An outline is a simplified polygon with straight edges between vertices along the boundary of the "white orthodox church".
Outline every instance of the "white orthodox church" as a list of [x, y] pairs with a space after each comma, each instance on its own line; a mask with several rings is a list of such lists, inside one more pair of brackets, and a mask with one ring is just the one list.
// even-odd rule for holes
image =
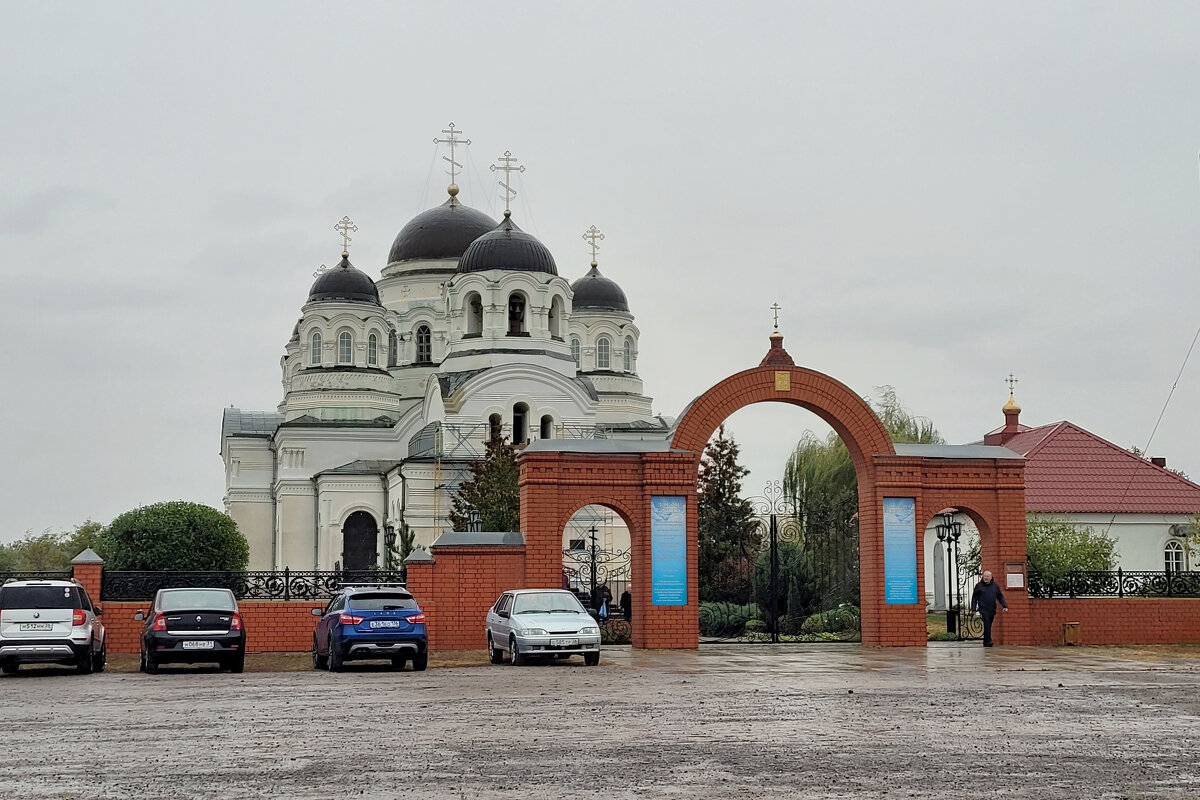
[[[221, 449], [226, 475], [226, 508], [250, 544], [250, 569], [360, 569], [384, 562], [384, 532], [408, 526], [424, 546], [448, 530], [452, 494], [472, 461], [482, 457], [488, 437], [502, 435], [519, 445], [541, 438], [666, 437], [669, 421], [654, 416], [637, 371], [639, 332], [622, 288], [600, 273], [594, 256], [600, 233], [593, 226], [585, 236], [593, 245], [592, 267], [572, 282], [560, 274], [555, 258], [539, 240], [522, 230], [507, 208], [499, 221], [462, 203], [452, 181], [446, 202], [417, 215], [401, 228], [376, 278], [350, 264], [349, 233], [356, 229], [347, 217], [337, 224], [345, 243], [340, 264], [317, 275], [281, 359], [283, 397], [274, 412], [224, 409]], [[496, 169], [505, 173], [506, 200], [515, 194], [507, 181], [516, 161], [507, 152]], [[451, 166], [459, 132], [451, 126], [447, 132]]]

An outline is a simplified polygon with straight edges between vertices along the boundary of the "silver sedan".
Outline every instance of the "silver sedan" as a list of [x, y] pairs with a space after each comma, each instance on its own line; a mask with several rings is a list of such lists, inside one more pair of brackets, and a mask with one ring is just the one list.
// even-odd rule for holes
[[501, 664], [506, 650], [512, 665], [520, 665], [532, 658], [568, 658], [574, 655], [582, 655], [587, 666], [595, 666], [600, 661], [600, 631], [596, 622], [583, 607], [575, 595], [569, 591], [552, 589], [524, 589], [504, 592], [489, 611], [486, 620], [487, 642], [491, 663]]

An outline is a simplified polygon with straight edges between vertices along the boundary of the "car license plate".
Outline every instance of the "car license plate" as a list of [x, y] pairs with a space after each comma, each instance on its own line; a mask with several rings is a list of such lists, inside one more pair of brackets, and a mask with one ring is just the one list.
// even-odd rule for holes
[[20, 631], [49, 631], [53, 629], [53, 624], [48, 622], [39, 622], [35, 623], [20, 623]]
[[397, 620], [371, 620], [368, 626], [373, 629], [380, 628], [399, 628], [401, 623]]
[[550, 645], [554, 647], [573, 647], [578, 645], [579, 641], [575, 638], [564, 638], [560, 639], [551, 639]]
[[215, 643], [210, 640], [188, 640], [181, 643], [182, 649], [191, 650], [199, 650], [214, 649]]

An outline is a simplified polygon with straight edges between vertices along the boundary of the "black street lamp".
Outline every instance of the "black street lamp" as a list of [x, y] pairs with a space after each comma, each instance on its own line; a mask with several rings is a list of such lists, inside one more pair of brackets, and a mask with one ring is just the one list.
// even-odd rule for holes
[[384, 527], [385, 562], [384, 569], [390, 571], [397, 568], [394, 562], [395, 556], [396, 527], [391, 521], [386, 521]]
[[962, 523], [955, 519], [955, 511], [950, 508], [941, 513], [942, 521], [935, 526], [938, 540], [944, 544], [947, 569], [947, 584], [946, 588], [947, 606], [946, 628], [948, 633], [955, 633], [961, 638], [958, 623], [957, 607], [962, 598], [957, 596], [957, 582], [954, 578], [958, 560], [958, 542], [962, 532]]

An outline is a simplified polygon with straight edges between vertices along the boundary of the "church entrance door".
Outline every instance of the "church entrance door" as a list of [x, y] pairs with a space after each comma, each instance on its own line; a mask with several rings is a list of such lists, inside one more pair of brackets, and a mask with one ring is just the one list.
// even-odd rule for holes
[[374, 518], [366, 511], [356, 511], [348, 517], [343, 527], [342, 567], [345, 572], [367, 570], [377, 565], [378, 555], [378, 526]]

